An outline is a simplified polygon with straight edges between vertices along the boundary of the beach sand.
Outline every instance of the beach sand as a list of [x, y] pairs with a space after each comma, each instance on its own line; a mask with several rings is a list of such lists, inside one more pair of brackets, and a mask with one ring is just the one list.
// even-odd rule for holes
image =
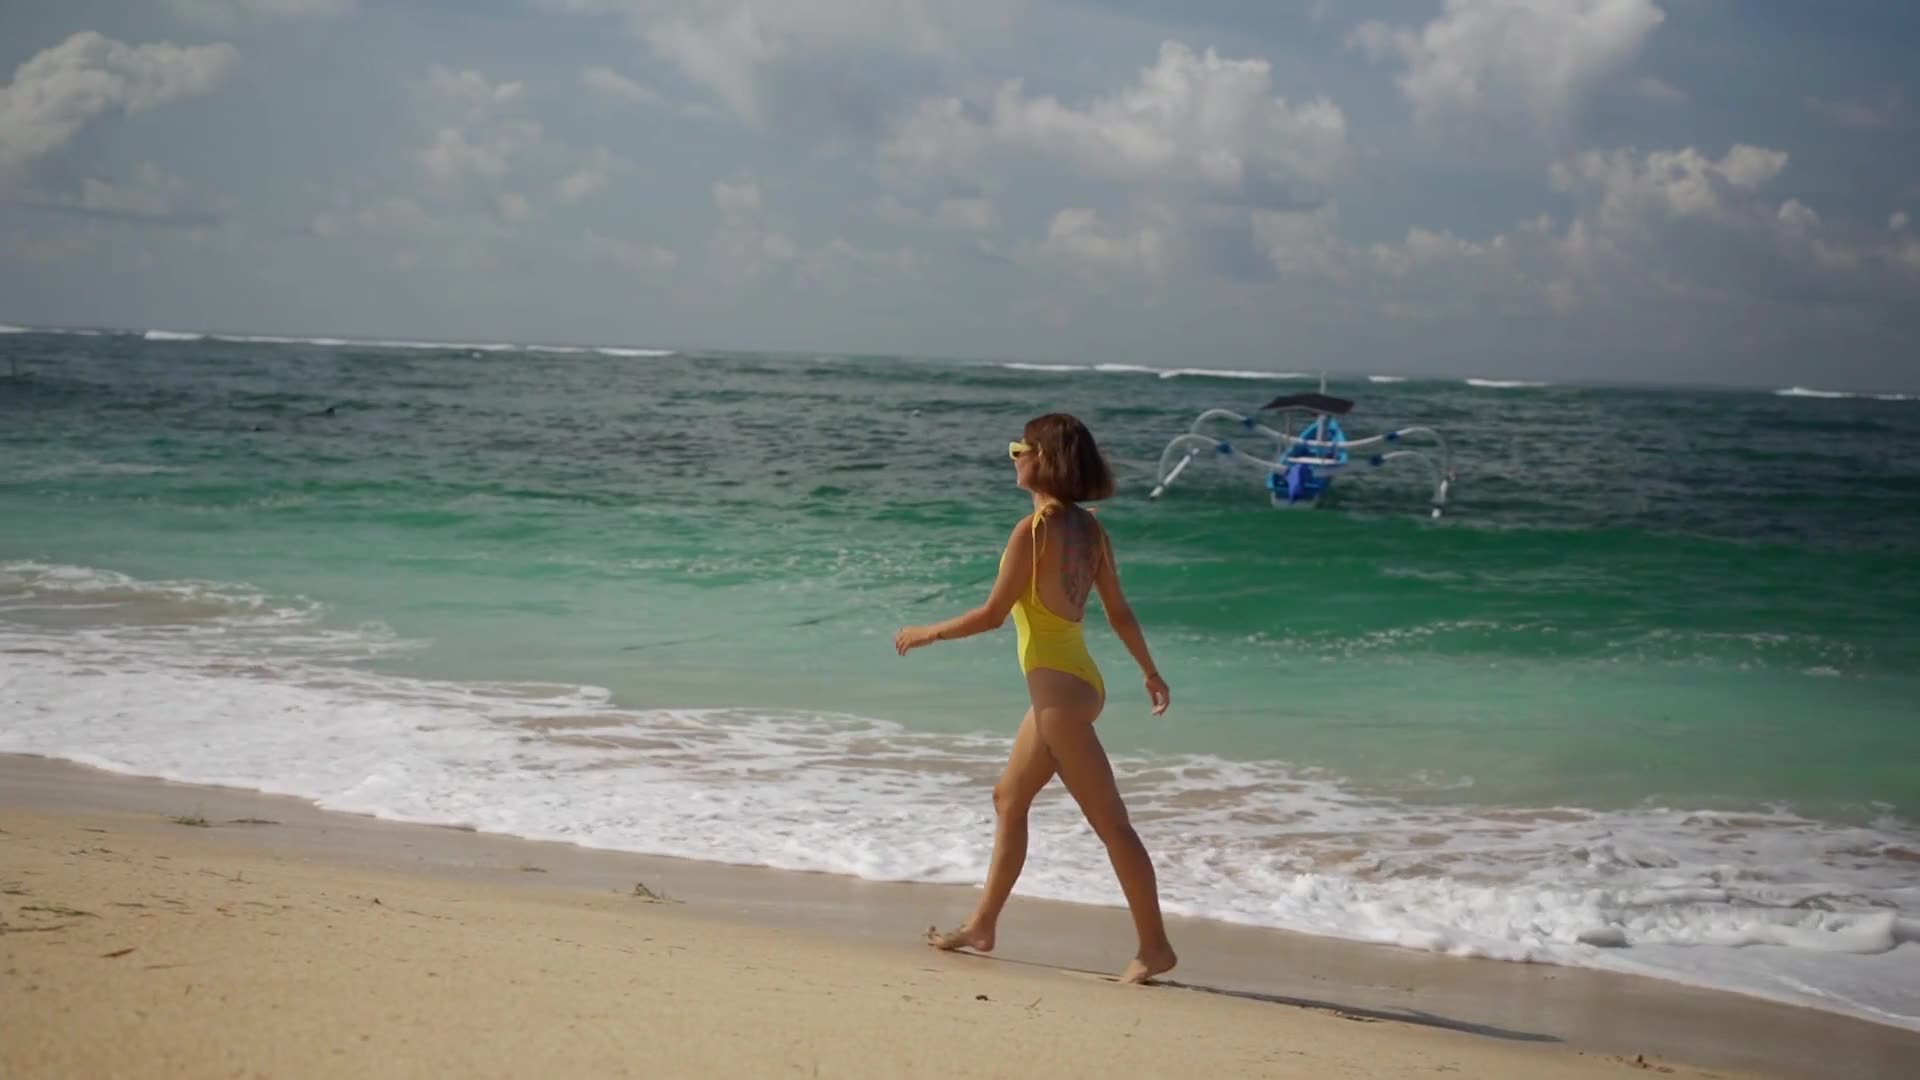
[[1168, 985], [1130, 988], [1103, 976], [1125, 961], [1130, 938], [1124, 911], [1022, 900], [1016, 893], [995, 959], [938, 953], [916, 942], [926, 925], [957, 920], [974, 896], [970, 889], [896, 885], [628, 855], [327, 813], [290, 798], [129, 778], [42, 759], [0, 757], [0, 1077], [466, 1075], [709, 1077], [1129, 1076], [1394, 1077], [1448, 1073], [1471, 1077], [1901, 1076], [1920, 1058], [1920, 1035], [1844, 1017], [1608, 973], [1456, 959], [1180, 919], [1171, 925], [1184, 962]]

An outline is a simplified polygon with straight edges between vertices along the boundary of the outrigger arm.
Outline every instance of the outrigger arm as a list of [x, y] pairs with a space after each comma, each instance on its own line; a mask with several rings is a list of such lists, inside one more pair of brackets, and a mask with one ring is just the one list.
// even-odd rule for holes
[[[1163, 452], [1156, 475], [1160, 477], [1148, 498], [1157, 500], [1197, 457], [1208, 452], [1266, 470], [1280, 470], [1291, 464], [1338, 468], [1347, 463], [1327, 453], [1333, 451], [1355, 452], [1389, 444], [1397, 444], [1410, 437], [1428, 437], [1436, 443], [1439, 460], [1425, 450], [1395, 449], [1359, 458], [1370, 467], [1379, 467], [1391, 461], [1412, 456], [1425, 463], [1434, 481], [1433, 516], [1439, 516], [1454, 477], [1450, 452], [1444, 437], [1432, 428], [1416, 425], [1360, 439], [1337, 440], [1311, 439], [1278, 431], [1254, 418], [1229, 410], [1215, 408], [1201, 413], [1187, 432], [1174, 438]], [[1248, 435], [1274, 440], [1282, 450], [1271, 460], [1252, 455], [1225, 439], [1205, 434], [1201, 430], [1208, 422], [1225, 419], [1238, 424]], [[1283, 456], [1305, 446], [1322, 452], [1318, 457]], [[1296, 406], [1287, 411], [1314, 411]]]

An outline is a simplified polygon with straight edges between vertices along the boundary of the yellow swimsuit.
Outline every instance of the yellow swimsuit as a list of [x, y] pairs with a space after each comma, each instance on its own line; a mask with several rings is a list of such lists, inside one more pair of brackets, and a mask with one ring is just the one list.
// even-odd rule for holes
[[1042, 513], [1035, 513], [1031, 527], [1034, 537], [1032, 564], [1029, 586], [1012, 608], [1017, 630], [1017, 649], [1023, 674], [1039, 668], [1061, 671], [1087, 682], [1104, 697], [1104, 683], [1098, 668], [1086, 648], [1081, 622], [1063, 618], [1049, 609], [1041, 598], [1037, 586], [1037, 571], [1041, 554], [1039, 531]]

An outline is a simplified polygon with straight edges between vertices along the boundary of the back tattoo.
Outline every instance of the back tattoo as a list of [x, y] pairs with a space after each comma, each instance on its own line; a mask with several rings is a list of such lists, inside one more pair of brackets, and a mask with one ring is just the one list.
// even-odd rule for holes
[[1101, 529], [1092, 514], [1082, 508], [1075, 507], [1049, 519], [1047, 532], [1060, 543], [1059, 580], [1062, 590], [1075, 608], [1084, 608], [1092, 588], [1103, 551]]

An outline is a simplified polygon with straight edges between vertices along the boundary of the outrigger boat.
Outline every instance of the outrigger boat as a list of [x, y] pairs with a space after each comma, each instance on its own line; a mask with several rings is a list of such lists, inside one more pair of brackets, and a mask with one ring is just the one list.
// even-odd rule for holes
[[[1432, 517], [1440, 517], [1455, 475], [1446, 441], [1435, 429], [1413, 426], [1363, 438], [1349, 438], [1339, 418], [1351, 412], [1355, 402], [1325, 394], [1323, 380], [1322, 391], [1282, 395], [1262, 406], [1258, 412], [1278, 414], [1281, 427], [1277, 430], [1257, 417], [1219, 408], [1203, 411], [1186, 432], [1171, 440], [1161, 457], [1150, 499], [1158, 499], [1195, 459], [1209, 452], [1223, 459], [1257, 467], [1266, 473], [1265, 486], [1273, 507], [1315, 507], [1331, 488], [1336, 475], [1353, 466], [1377, 468], [1391, 461], [1413, 458], [1426, 464], [1433, 480]], [[1259, 456], [1206, 429], [1225, 420], [1239, 426], [1243, 438], [1269, 440], [1275, 449], [1272, 457]], [[1400, 448], [1402, 440], [1412, 437], [1431, 438], [1434, 450]], [[1297, 432], [1293, 424], [1300, 418], [1307, 418]]]

